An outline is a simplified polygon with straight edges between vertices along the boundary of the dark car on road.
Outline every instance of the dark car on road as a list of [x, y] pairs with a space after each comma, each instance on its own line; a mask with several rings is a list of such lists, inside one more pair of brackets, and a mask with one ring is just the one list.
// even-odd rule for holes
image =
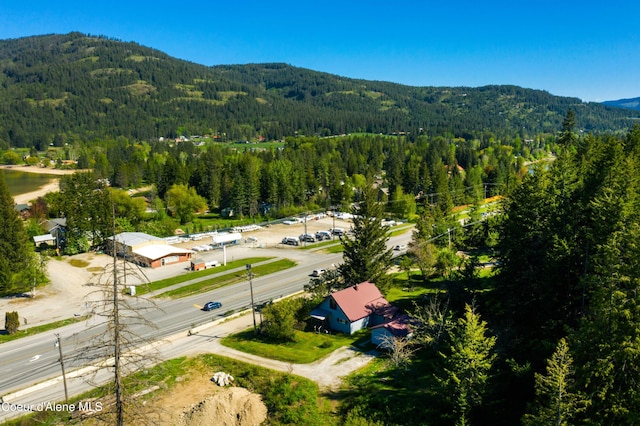
[[221, 302], [213, 302], [211, 301], [204, 304], [203, 309], [205, 311], [210, 311], [212, 310], [221, 308], [222, 306]]

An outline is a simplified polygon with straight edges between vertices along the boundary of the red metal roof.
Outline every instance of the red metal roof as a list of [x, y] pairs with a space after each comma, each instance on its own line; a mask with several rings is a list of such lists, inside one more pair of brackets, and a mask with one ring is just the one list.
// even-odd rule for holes
[[416, 322], [410, 318], [407, 314], [401, 314], [396, 317], [390, 321], [370, 328], [375, 329], [384, 328], [390, 333], [394, 336], [399, 337], [404, 337], [408, 335], [410, 331], [412, 324]]
[[371, 314], [378, 309], [388, 307], [389, 303], [374, 284], [369, 282], [364, 282], [330, 294], [351, 322], [354, 322]]

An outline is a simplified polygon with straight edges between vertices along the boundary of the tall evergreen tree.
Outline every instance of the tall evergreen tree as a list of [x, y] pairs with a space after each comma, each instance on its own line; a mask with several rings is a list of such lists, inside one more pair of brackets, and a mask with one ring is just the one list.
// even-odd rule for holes
[[367, 185], [362, 189], [360, 201], [351, 209], [354, 215], [353, 222], [353, 238], [343, 237], [344, 250], [343, 255], [343, 263], [338, 267], [346, 286], [354, 285], [364, 281], [374, 282], [381, 289], [387, 288], [388, 280], [387, 273], [392, 261], [392, 249], [387, 248], [388, 236], [386, 230], [382, 225], [384, 207], [377, 199], [377, 192], [371, 185]]
[[28, 238], [21, 219], [15, 208], [15, 203], [13, 198], [10, 193], [4, 178], [4, 174], [0, 172], [0, 221], [2, 224], [0, 227], [0, 295], [5, 295], [15, 291], [21, 291], [29, 288], [30, 283], [18, 283], [15, 279], [16, 274], [25, 269], [27, 265], [28, 242]]
[[574, 131], [576, 124], [576, 118], [575, 113], [573, 109], [569, 109], [563, 121], [562, 129], [558, 138], [558, 143], [566, 147], [572, 146], [576, 143], [578, 138]]
[[106, 238], [112, 235], [113, 228], [113, 209], [111, 197], [106, 182], [97, 178], [93, 172], [82, 172], [61, 177], [60, 186], [62, 212], [66, 217], [68, 230], [66, 252], [72, 254], [77, 251], [85, 251], [87, 244], [98, 246], [102, 244]]
[[444, 362], [444, 367], [441, 375], [436, 378], [443, 388], [442, 394], [451, 411], [444, 416], [450, 418], [458, 425], [469, 425], [472, 409], [481, 404], [490, 376], [490, 371], [496, 358], [493, 349], [496, 343], [496, 337], [487, 337], [487, 323], [480, 320], [480, 316], [467, 304], [464, 317], [460, 318], [456, 327], [450, 333], [450, 350], [439, 352]]
[[586, 420], [592, 424], [631, 425], [640, 424], [640, 389], [638, 385], [640, 374], [640, 266], [640, 248], [637, 243], [640, 236], [640, 223], [636, 218], [634, 223], [628, 223], [612, 234], [609, 241], [593, 260], [596, 272], [587, 278], [587, 285], [594, 289], [591, 298], [589, 315], [585, 318], [576, 334], [575, 356], [577, 368], [576, 379], [588, 394], [591, 404], [586, 414]]
[[573, 359], [569, 351], [569, 346], [563, 337], [559, 342], [555, 352], [547, 362], [546, 375], [535, 373], [536, 391], [536, 402], [532, 406], [532, 413], [525, 415], [522, 422], [526, 425], [548, 425], [567, 426], [573, 424], [572, 420], [586, 405], [586, 398], [575, 392]]

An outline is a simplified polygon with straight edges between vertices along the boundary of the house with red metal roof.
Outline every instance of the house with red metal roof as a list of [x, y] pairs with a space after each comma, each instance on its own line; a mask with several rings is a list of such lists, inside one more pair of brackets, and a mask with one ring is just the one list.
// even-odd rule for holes
[[311, 312], [311, 317], [320, 322], [319, 327], [347, 334], [351, 334], [361, 329], [378, 325], [392, 320], [398, 314], [398, 309], [389, 303], [374, 284], [370, 282], [363, 282], [331, 294]]

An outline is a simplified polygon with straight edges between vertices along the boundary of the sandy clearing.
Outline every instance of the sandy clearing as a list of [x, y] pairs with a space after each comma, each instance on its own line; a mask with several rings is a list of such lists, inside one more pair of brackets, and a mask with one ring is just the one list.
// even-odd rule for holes
[[42, 197], [51, 192], [58, 192], [60, 189], [59, 184], [59, 180], [57, 179], [53, 179], [43, 186], [34, 191], [26, 193], [20, 194], [14, 196], [14, 204], [29, 204], [30, 202]]
[[[14, 196], [14, 202], [17, 204], [27, 204], [30, 202], [51, 192], [59, 192], [59, 178], [54, 178], [47, 183], [36, 190]], [[15, 165], [0, 165], [0, 169], [4, 169], [21, 172], [39, 174], [45, 174], [61, 176], [88, 170], [80, 170], [58, 169], [39, 167], [35, 166]]]
[[22, 172], [39, 174], [62, 175], [67, 175], [82, 171], [87, 171], [89, 170], [67, 169], [59, 169], [40, 167], [35, 166], [15, 165], [0, 165], [0, 168], [15, 171]]

